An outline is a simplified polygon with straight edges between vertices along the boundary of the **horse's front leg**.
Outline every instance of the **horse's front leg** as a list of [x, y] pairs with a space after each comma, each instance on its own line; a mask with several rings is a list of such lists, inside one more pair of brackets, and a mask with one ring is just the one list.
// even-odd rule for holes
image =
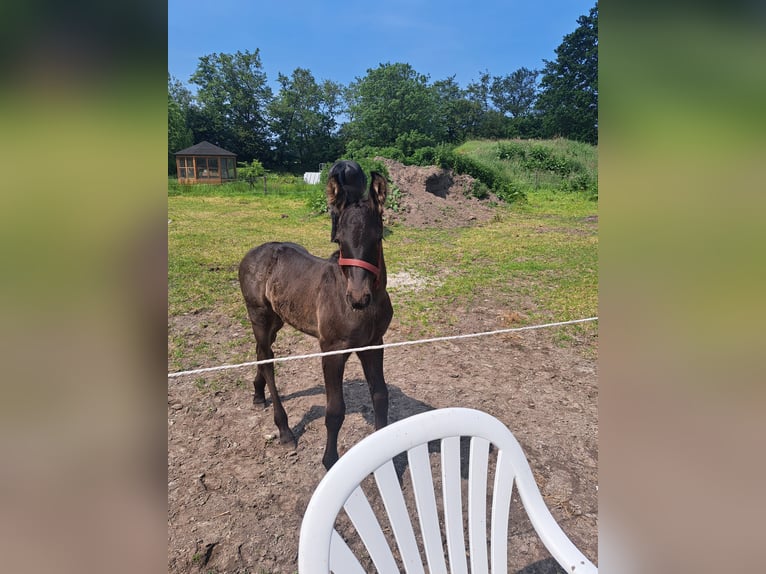
[[387, 386], [384, 379], [383, 370], [383, 349], [364, 351], [357, 353], [361, 363], [369, 388], [372, 400], [375, 418], [375, 428], [377, 430], [386, 426], [388, 422], [388, 416], [389, 398]]
[[322, 461], [325, 468], [329, 470], [338, 459], [337, 443], [339, 431], [344, 421], [346, 408], [343, 393], [343, 377], [345, 365], [349, 354], [323, 356], [322, 362], [326, 394], [326, 408], [325, 423], [327, 431], [327, 441]]

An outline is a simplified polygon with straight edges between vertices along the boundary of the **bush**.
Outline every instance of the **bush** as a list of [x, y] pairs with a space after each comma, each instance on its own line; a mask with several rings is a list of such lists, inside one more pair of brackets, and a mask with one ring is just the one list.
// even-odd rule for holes
[[585, 192], [588, 198], [594, 200], [598, 200], [598, 187], [597, 182], [586, 173], [579, 173], [562, 182], [560, 186], [560, 190], [567, 192]]
[[586, 173], [579, 173], [569, 180], [570, 188], [577, 191], [586, 190], [590, 188], [592, 184], [590, 176]]
[[488, 198], [490, 191], [486, 184], [479, 180], [474, 180], [473, 184], [469, 190], [468, 189], [465, 195], [475, 197], [481, 200]]
[[312, 214], [319, 215], [326, 213], [329, 211], [326, 194], [324, 186], [320, 186], [317, 190], [310, 192], [306, 202], [306, 204]]
[[577, 173], [583, 171], [583, 166], [578, 162], [557, 154], [551, 149], [541, 145], [537, 144], [531, 146], [527, 152], [526, 157], [522, 163], [525, 168], [534, 171], [549, 171], [566, 178], [572, 173]]
[[437, 164], [437, 149], [432, 146], [427, 146], [415, 150], [406, 163], [410, 165], [427, 166]]
[[347, 143], [346, 152], [346, 158], [354, 160], [361, 164], [361, 160], [378, 156], [389, 158], [403, 163], [406, 158], [401, 149], [392, 146], [384, 147], [375, 147], [367, 145], [363, 146], [357, 146], [355, 141]]
[[512, 202], [525, 199], [526, 195], [521, 186], [518, 182], [506, 180], [494, 190], [500, 199], [508, 202]]
[[523, 145], [517, 142], [498, 143], [497, 157], [498, 159], [511, 160], [522, 160], [526, 159], [526, 151]]
[[434, 145], [434, 141], [433, 138], [415, 130], [399, 135], [396, 139], [395, 145], [405, 158], [412, 158], [416, 151], [422, 148], [430, 147]]
[[389, 191], [385, 203], [385, 209], [395, 212], [399, 212], [401, 209], [401, 201], [402, 197], [401, 190], [394, 184], [389, 185]]
[[253, 159], [249, 164], [245, 162], [239, 162], [237, 170], [238, 179], [249, 183], [250, 187], [253, 188], [256, 180], [265, 174], [265, 170], [260, 161]]

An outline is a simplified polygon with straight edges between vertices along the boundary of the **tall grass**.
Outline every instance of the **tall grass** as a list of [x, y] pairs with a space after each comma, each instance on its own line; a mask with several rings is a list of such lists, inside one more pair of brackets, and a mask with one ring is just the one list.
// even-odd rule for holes
[[305, 183], [300, 176], [277, 174], [267, 174], [265, 185], [262, 177], [258, 178], [252, 186], [244, 181], [238, 181], [223, 183], [218, 185], [198, 184], [182, 184], [174, 177], [168, 177], [168, 196], [183, 196], [190, 197], [211, 196], [230, 197], [266, 195], [285, 195], [308, 194], [316, 191], [319, 186]]
[[465, 154], [496, 171], [524, 194], [544, 190], [548, 191], [583, 192], [589, 199], [596, 199], [598, 195], [598, 182], [597, 173], [598, 167], [597, 148], [584, 143], [559, 138], [551, 140], [503, 140], [499, 141], [479, 140], [469, 141], [455, 149], [457, 153]]

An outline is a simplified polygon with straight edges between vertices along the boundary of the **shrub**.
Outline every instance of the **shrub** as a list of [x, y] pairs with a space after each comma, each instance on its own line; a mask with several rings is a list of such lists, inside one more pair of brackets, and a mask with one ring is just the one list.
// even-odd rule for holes
[[590, 176], [586, 173], [579, 173], [569, 180], [571, 189], [576, 190], [586, 190], [590, 188], [592, 184]]
[[329, 210], [327, 203], [327, 198], [325, 190], [325, 186], [320, 186], [314, 191], [310, 192], [307, 198], [306, 204], [312, 214], [319, 215], [329, 212]]
[[394, 184], [389, 185], [389, 192], [386, 199], [385, 204], [385, 209], [395, 212], [399, 212], [401, 209], [401, 203], [402, 195], [400, 189]]
[[508, 202], [512, 202], [522, 200], [526, 198], [526, 195], [518, 182], [506, 180], [495, 188], [495, 192], [498, 196], [500, 198]]
[[248, 182], [251, 188], [253, 188], [256, 180], [265, 174], [265, 170], [260, 161], [253, 159], [249, 164], [245, 162], [239, 162], [237, 170], [238, 179]]
[[437, 164], [437, 149], [433, 145], [416, 149], [408, 159], [407, 163], [411, 165], [426, 166]]
[[435, 142], [434, 142], [433, 138], [415, 130], [411, 130], [411, 131], [401, 134], [396, 139], [395, 145], [401, 152], [405, 158], [411, 158], [418, 149], [433, 146]]
[[579, 162], [557, 154], [551, 149], [541, 145], [537, 144], [530, 147], [523, 162], [523, 166], [527, 169], [534, 171], [549, 171], [566, 178], [572, 173], [582, 172], [583, 166]]
[[498, 144], [497, 157], [498, 159], [513, 160], [524, 160], [526, 157], [526, 151], [523, 145], [518, 142], [506, 142]]
[[551, 168], [554, 162], [553, 155], [550, 149], [538, 144], [530, 146], [523, 166], [527, 169], [535, 171], [545, 171]]
[[367, 145], [363, 146], [358, 146], [352, 141], [347, 145], [346, 152], [346, 158], [354, 160], [361, 164], [361, 160], [378, 156], [389, 158], [403, 163], [406, 158], [402, 150], [397, 147], [390, 146], [384, 147], [375, 147]]
[[490, 191], [486, 184], [481, 181], [477, 179], [473, 183], [470, 189], [466, 191], [465, 195], [475, 197], [480, 200], [488, 198]]
[[579, 173], [562, 182], [559, 188], [563, 191], [570, 192], [585, 192], [588, 198], [594, 200], [598, 200], [598, 188], [597, 181], [592, 178], [586, 173]]

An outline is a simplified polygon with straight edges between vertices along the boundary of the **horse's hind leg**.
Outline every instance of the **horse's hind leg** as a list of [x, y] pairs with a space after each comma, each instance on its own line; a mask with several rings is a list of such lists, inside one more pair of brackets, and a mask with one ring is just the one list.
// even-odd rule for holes
[[[254, 382], [254, 404], [265, 404], [265, 387], [268, 386], [274, 412], [274, 421], [279, 431], [279, 439], [282, 444], [295, 444], [295, 438], [288, 424], [287, 416], [276, 388], [273, 363], [258, 365], [257, 372]], [[257, 361], [270, 359], [274, 357], [272, 347], [279, 329], [283, 326], [283, 322], [273, 311], [265, 309], [248, 309], [257, 345]]]
[[375, 419], [375, 428], [377, 430], [386, 426], [388, 421], [389, 396], [383, 373], [383, 349], [377, 349], [357, 353], [361, 363], [369, 388], [372, 400]]
[[[266, 355], [271, 352], [271, 347], [275, 340], [277, 332], [281, 326], [277, 327], [273, 318], [280, 319], [273, 314], [259, 308], [252, 308], [248, 305], [248, 312], [257, 346], [258, 360], [262, 360], [261, 353], [261, 346], [267, 347]], [[266, 386], [265, 365], [258, 365], [256, 376], [253, 382], [254, 389], [253, 404], [256, 405], [260, 404], [266, 406], [265, 390]]]

